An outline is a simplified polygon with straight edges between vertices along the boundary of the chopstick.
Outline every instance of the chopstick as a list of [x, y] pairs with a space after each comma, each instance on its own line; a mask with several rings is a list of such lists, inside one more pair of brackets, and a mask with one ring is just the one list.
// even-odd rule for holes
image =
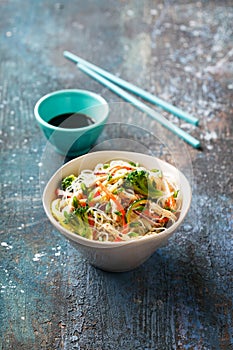
[[[200, 148], [200, 141], [195, 138], [169, 121], [164, 117], [160, 114], [136, 98], [132, 95], [122, 89], [96, 72], [90, 69], [84, 64], [77, 62], [77, 66], [81, 71], [85, 73], [99, 82], [103, 85], [107, 87], [125, 100], [131, 103], [138, 109], [145, 113], [158, 122], [163, 126], [181, 138], [189, 144], [195, 148]], [[75, 62], [77, 61], [72, 60]]]
[[87, 61], [79, 57], [68, 51], [64, 51], [64, 56], [72, 61], [76, 63], [80, 63], [84, 65], [102, 76], [113, 82], [119, 86], [131, 92], [147, 101], [156, 105], [163, 109], [192, 124], [198, 126], [199, 120], [191, 115], [183, 111], [177, 107], [171, 104], [166, 102], [152, 94], [122, 79]]

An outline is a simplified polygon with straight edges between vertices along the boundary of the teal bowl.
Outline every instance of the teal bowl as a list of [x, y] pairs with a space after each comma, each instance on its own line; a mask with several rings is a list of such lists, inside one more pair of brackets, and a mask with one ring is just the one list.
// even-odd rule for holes
[[[39, 99], [34, 108], [34, 114], [37, 122], [47, 139], [55, 148], [57, 152], [65, 156], [73, 157], [87, 153], [94, 144], [101, 133], [107, 121], [109, 113], [109, 106], [105, 99], [96, 93], [84, 90], [72, 89], [65, 90], [60, 90], [48, 94]], [[93, 120], [93, 124], [84, 127], [72, 128], [62, 127], [63, 123], [56, 127], [49, 122], [56, 116], [69, 113], [79, 113], [84, 114]]]

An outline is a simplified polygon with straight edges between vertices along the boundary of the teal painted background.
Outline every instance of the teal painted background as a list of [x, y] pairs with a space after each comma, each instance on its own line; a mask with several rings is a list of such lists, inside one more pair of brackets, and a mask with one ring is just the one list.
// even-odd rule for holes
[[[0, 261], [0, 348], [4, 350], [60, 349], [110, 350], [165, 350], [182, 349], [229, 350], [233, 348], [233, 300], [232, 175], [233, 121], [232, 108], [233, 75], [232, 31], [233, 9], [231, 1], [125, 1], [110, 0], [64, 1], [31, 1], [1, 0], [0, 5], [0, 141], [1, 160], [0, 184], [1, 194]], [[129, 273], [117, 274], [106, 273], [89, 266], [69, 243], [55, 231], [46, 218], [42, 207], [41, 188], [47, 175], [43, 173], [47, 159], [48, 173], [66, 160], [49, 148], [33, 116], [34, 105], [41, 96], [51, 91], [66, 88], [78, 88], [91, 90], [101, 94], [113, 106], [109, 121], [135, 124], [151, 132], [146, 134], [134, 132], [131, 136], [144, 151], [150, 151], [169, 161], [173, 149], [160, 146], [157, 139], [164, 136], [175, 146], [178, 142], [176, 138], [130, 106], [122, 104], [122, 100], [96, 82], [79, 71], [63, 57], [63, 50], [69, 50], [176, 105], [200, 118], [200, 127], [189, 126], [168, 113], [163, 115], [202, 141], [202, 150], [195, 150], [187, 145], [186, 152], [191, 159], [193, 178], [193, 205], [185, 222], [166, 247], [160, 249], [141, 267]], [[100, 146], [115, 144], [124, 147], [123, 141], [129, 137], [129, 130], [108, 128], [102, 136]]]

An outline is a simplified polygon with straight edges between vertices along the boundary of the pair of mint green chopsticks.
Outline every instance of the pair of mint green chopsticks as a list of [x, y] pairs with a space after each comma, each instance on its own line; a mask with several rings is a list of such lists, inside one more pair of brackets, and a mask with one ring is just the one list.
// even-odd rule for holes
[[85, 73], [99, 82], [103, 85], [107, 87], [125, 100], [131, 103], [138, 109], [147, 114], [152, 118], [158, 122], [163, 126], [181, 138], [189, 144], [195, 148], [200, 148], [200, 141], [195, 138], [168, 120], [160, 114], [124, 90], [121, 88], [123, 88], [148, 101], [175, 115], [180, 118], [196, 126], [198, 125], [198, 119], [194, 117], [174, 106], [149, 93], [134, 85], [118, 77], [75, 55], [68, 51], [64, 51], [64, 56], [68, 59], [76, 63], [78, 68]]

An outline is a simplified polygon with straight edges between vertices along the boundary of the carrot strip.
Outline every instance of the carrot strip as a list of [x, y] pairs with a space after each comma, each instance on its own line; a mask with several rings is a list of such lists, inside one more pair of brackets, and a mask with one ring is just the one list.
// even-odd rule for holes
[[171, 209], [175, 209], [176, 202], [175, 201], [174, 197], [170, 196], [172, 197], [167, 198], [167, 199], [165, 203], [165, 207], [166, 206]]
[[116, 166], [111, 169], [110, 172], [112, 174], [114, 174], [117, 170], [121, 169], [132, 170], [132, 168], [127, 166], [116, 165]]
[[108, 198], [113, 200], [116, 205], [117, 209], [121, 214], [123, 223], [123, 227], [124, 226], [126, 225], [125, 218], [125, 211], [122, 205], [121, 204], [113, 194], [99, 181], [96, 182], [96, 183], [105, 193], [108, 197]]
[[116, 237], [114, 241], [115, 242], [119, 242], [123, 240], [119, 237]]

